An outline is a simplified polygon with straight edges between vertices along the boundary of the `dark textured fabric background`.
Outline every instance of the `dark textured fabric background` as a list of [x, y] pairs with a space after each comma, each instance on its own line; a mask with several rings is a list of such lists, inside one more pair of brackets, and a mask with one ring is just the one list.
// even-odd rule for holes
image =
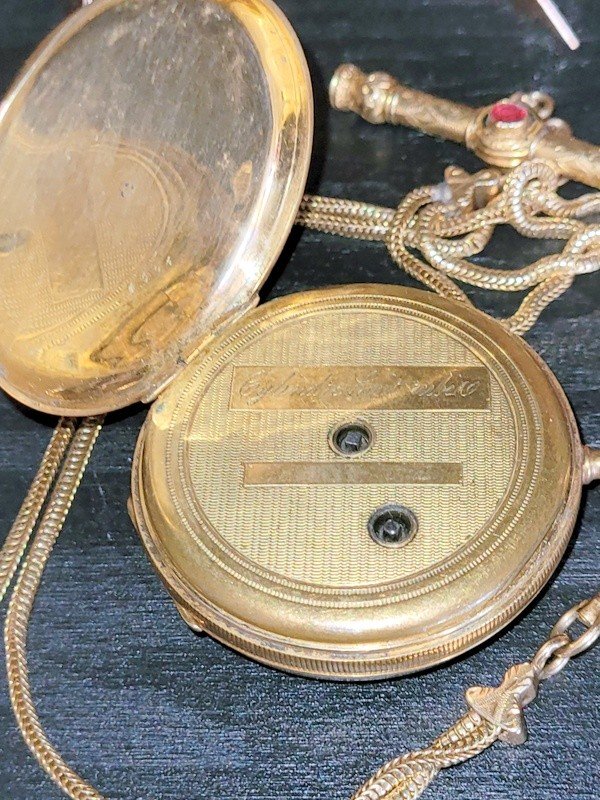
[[[292, 677], [254, 664], [211, 640], [193, 635], [183, 624], [144, 556], [126, 511], [132, 449], [146, 410], [139, 408], [115, 415], [106, 426], [43, 582], [30, 635], [31, 677], [41, 716], [52, 739], [70, 762], [114, 800], [299, 799], [341, 800], [387, 758], [426, 743], [463, 711], [463, 690], [475, 683], [497, 682], [507, 665], [529, 658], [561, 611], [598, 590], [600, 554], [600, 488], [585, 492], [583, 510], [569, 554], [549, 588], [517, 623], [476, 653], [424, 675], [367, 685], [326, 683]], [[391, 205], [416, 184], [439, 181], [447, 163], [472, 167], [478, 162], [459, 147], [401, 129], [378, 128], [327, 109], [325, 85], [337, 63], [350, 59], [368, 69], [385, 68], [416, 87], [479, 105], [523, 87], [552, 91], [559, 111], [583, 138], [599, 141], [600, 108], [597, 84], [600, 49], [599, 0], [559, 0], [584, 42], [573, 55], [543, 26], [511, 3], [485, 0], [281, 0], [306, 49], [313, 74], [317, 106], [317, 130], [311, 189]], [[531, 740], [519, 749], [503, 745], [441, 776], [428, 796], [442, 800], [599, 798], [599, 647], [544, 687], [541, 699], [527, 712]], [[575, 409], [585, 441], [600, 444], [599, 382], [600, 278], [599, 274], [578, 278], [573, 288], [547, 311], [528, 339], [558, 376]], [[263, 294], [270, 297], [329, 283], [372, 281], [409, 283], [380, 246], [305, 233], [294, 234]], [[53, 420], [28, 412], [0, 396], [0, 531], [7, 531], [50, 434]], [[4, 89], [28, 53], [67, 10], [56, 0], [0, 0], [0, 86]], [[16, 733], [2, 675], [0, 679], [0, 800], [58, 800], [60, 794], [37, 767]], [[501, 235], [489, 256], [515, 266], [551, 250], [550, 246]], [[491, 312], [508, 313], [516, 298], [476, 294]]]

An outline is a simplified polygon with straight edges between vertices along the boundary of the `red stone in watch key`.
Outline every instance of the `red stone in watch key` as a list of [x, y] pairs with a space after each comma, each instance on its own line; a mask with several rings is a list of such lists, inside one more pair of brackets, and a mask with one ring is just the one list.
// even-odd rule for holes
[[528, 115], [527, 110], [522, 106], [515, 103], [505, 102], [495, 103], [490, 110], [490, 117], [494, 122], [507, 123], [515, 123], [523, 121]]

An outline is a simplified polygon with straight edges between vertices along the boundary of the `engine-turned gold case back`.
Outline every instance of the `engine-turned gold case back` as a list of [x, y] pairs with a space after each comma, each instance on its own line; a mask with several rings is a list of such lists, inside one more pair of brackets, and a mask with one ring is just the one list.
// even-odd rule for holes
[[564, 552], [580, 502], [582, 455], [574, 419], [559, 384], [536, 354], [519, 338], [482, 313], [425, 292], [387, 286], [359, 285], [304, 293], [270, 302], [233, 323], [175, 380], [152, 407], [137, 446], [132, 479], [132, 516], [150, 556], [187, 622], [266, 664], [308, 675], [331, 678], [378, 679], [427, 667], [473, 647], [510, 621], [543, 586]]

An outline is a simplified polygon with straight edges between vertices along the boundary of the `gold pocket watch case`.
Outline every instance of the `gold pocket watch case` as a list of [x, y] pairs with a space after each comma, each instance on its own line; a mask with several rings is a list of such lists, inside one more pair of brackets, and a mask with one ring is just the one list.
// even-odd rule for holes
[[424, 292], [381, 286], [344, 287], [293, 296], [253, 310], [259, 290], [287, 236], [300, 204], [309, 162], [312, 132], [312, 98], [305, 58], [285, 18], [269, 0], [97, 0], [61, 25], [37, 51], [0, 108], [0, 383], [10, 395], [40, 411], [77, 416], [107, 412], [141, 400], [155, 400], [137, 446], [132, 479], [132, 517], [152, 560], [187, 622], [262, 662], [308, 675], [335, 678], [380, 678], [430, 666], [468, 649], [509, 622], [540, 589], [559, 561], [573, 526], [582, 482], [582, 450], [572, 414], [556, 380], [525, 343], [483, 314]]
[[307, 675], [331, 678], [382, 678], [430, 666], [471, 648], [509, 622], [542, 587], [562, 556], [575, 520], [581, 492], [582, 451], [572, 413], [555, 378], [527, 345], [484, 314], [421, 291], [374, 285], [358, 285], [303, 293], [267, 303], [231, 324], [171, 385], [152, 407], [139, 440], [132, 475], [132, 515], [151, 559], [189, 623], [261, 662]]

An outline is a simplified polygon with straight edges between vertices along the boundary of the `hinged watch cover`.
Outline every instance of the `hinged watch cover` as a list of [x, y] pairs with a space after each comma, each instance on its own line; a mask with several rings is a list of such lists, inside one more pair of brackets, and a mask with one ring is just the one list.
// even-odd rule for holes
[[36, 51], [0, 108], [0, 385], [15, 398], [40, 411], [75, 416], [104, 412], [154, 397], [223, 318], [252, 301], [288, 235], [302, 195], [310, 155], [312, 132], [312, 95], [306, 63], [294, 32], [271, 0], [98, 0], [69, 17]]

